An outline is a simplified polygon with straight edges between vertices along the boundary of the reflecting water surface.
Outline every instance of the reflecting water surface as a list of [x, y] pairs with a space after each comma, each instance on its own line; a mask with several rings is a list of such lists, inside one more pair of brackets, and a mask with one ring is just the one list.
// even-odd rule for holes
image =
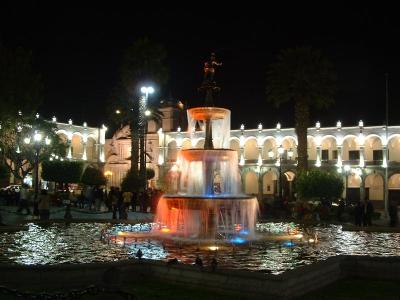
[[0, 263], [30, 264], [84, 263], [106, 261], [115, 261], [123, 259], [135, 258], [137, 251], [141, 249], [144, 258], [159, 260], [167, 260], [176, 257], [180, 262], [192, 264], [197, 254], [202, 258], [205, 265], [209, 265], [212, 258], [216, 257], [220, 268], [245, 269], [267, 273], [278, 274], [290, 269], [341, 254], [357, 255], [396, 256], [400, 255], [400, 233], [381, 233], [347, 232], [337, 225], [306, 227], [292, 223], [257, 223], [257, 233], [259, 237], [257, 241], [235, 244], [235, 239], [230, 243], [219, 241], [212, 241], [206, 244], [193, 242], [188, 244], [178, 240], [170, 239], [160, 239], [150, 234], [151, 224], [123, 225], [117, 225], [78, 223], [66, 224], [54, 224], [46, 226], [30, 224], [27, 231], [0, 234]]

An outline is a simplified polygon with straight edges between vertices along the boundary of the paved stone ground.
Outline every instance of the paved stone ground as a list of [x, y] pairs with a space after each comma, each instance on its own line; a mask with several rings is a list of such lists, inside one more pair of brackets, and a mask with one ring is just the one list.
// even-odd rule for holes
[[[23, 223], [30, 220], [36, 220], [39, 219], [31, 214], [30, 215], [22, 214], [16, 212], [19, 207], [13, 206], [0, 206], [0, 214], [2, 218], [2, 222], [7, 225], [15, 225]], [[112, 213], [105, 210], [97, 211], [92, 210], [75, 208], [71, 208], [72, 219], [99, 220], [112, 220]], [[148, 213], [132, 212], [128, 212], [128, 220], [147, 220], [153, 218], [153, 214]], [[50, 219], [63, 219], [65, 212], [65, 207], [51, 207], [50, 212]], [[32, 213], [32, 207], [30, 207], [31, 211]]]

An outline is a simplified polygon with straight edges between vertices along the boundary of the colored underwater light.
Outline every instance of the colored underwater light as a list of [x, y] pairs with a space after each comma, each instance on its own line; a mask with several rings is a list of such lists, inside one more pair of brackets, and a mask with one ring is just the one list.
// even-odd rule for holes
[[243, 229], [239, 231], [239, 234], [246, 235], [250, 234], [249, 233], [249, 231], [245, 229]]
[[170, 229], [168, 228], [163, 228], [162, 227], [161, 232], [167, 233], [170, 232]]
[[288, 247], [292, 247], [296, 245], [293, 241], [287, 241], [283, 243], [283, 246]]
[[241, 237], [237, 236], [233, 237], [230, 241], [231, 243], [236, 244], [243, 244], [247, 242], [247, 240]]

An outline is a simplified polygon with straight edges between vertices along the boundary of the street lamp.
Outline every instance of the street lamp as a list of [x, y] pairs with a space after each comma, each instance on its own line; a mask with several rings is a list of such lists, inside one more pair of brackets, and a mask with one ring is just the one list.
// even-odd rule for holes
[[108, 170], [104, 172], [104, 175], [107, 179], [107, 189], [109, 188], [110, 184], [110, 180], [113, 174], [112, 171]]
[[34, 215], [38, 215], [37, 199], [38, 198], [39, 186], [39, 159], [40, 151], [43, 147], [48, 146], [51, 144], [51, 139], [46, 136], [43, 140], [43, 134], [36, 130], [35, 131], [32, 136], [26, 136], [24, 139], [24, 143], [28, 145], [33, 145], [34, 151], [35, 149], [34, 158], [34, 179], [35, 184], [34, 189], [34, 196], [33, 213]]
[[282, 200], [282, 158], [284, 151], [284, 149], [281, 144], [278, 148], [279, 160], [279, 199]]
[[147, 128], [147, 117], [151, 115], [151, 112], [147, 108], [147, 103], [149, 95], [154, 93], [154, 88], [150, 86], [143, 86], [140, 90], [143, 95], [140, 102], [139, 111], [139, 126], [141, 130], [140, 141], [140, 166], [139, 170], [140, 174], [145, 181], [144, 189], [148, 188], [147, 187], [146, 174], [146, 147], [145, 143]]

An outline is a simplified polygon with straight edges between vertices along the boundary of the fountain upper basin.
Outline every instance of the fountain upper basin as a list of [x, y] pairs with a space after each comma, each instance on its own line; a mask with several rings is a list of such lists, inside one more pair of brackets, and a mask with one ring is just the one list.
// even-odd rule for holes
[[219, 161], [227, 161], [231, 160], [233, 161], [237, 161], [237, 152], [236, 150], [228, 149], [207, 149], [209, 150], [201, 149], [187, 149], [185, 150], [181, 150], [180, 155], [187, 161], [210, 161], [214, 162]]

